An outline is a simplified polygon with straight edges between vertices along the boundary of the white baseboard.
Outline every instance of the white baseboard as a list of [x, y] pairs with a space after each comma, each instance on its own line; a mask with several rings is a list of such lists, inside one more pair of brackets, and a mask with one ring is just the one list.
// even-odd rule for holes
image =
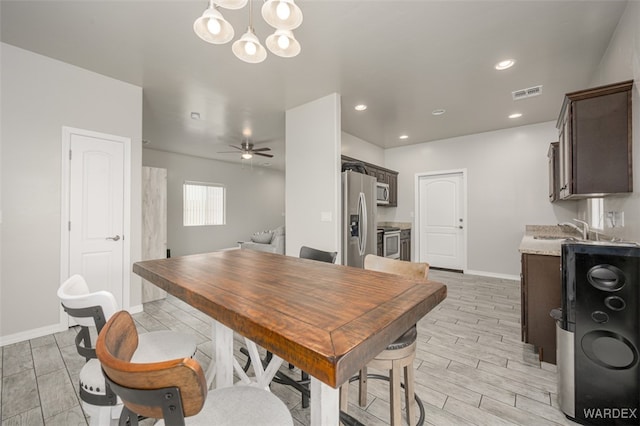
[[502, 279], [520, 281], [520, 276], [518, 275], [503, 274], [483, 271], [469, 270], [465, 270], [464, 273], [470, 275], [474, 275]]
[[143, 305], [141, 304], [133, 306], [132, 306], [127, 309], [128, 312], [132, 314], [143, 312]]
[[[66, 331], [68, 327], [62, 324], [58, 324], [25, 331], [5, 336], [0, 336], [0, 347], [33, 339], [60, 332]], [[132, 314], [143, 312], [143, 305], [141, 304], [131, 307], [127, 310]]]
[[35, 329], [29, 330], [5, 336], [0, 336], [0, 347], [29, 340], [64, 331], [68, 330], [67, 329], [66, 325], [56, 324]]

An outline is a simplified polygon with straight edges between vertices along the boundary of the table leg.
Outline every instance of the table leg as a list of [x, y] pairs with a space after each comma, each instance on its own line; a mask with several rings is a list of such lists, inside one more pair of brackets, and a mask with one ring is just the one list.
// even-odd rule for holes
[[311, 420], [311, 426], [337, 426], [339, 423], [339, 390], [328, 386], [312, 376], [311, 379]]
[[216, 321], [212, 320], [211, 323], [211, 360], [205, 373], [205, 377], [207, 384], [207, 389], [212, 389], [212, 385], [216, 374], [216, 370], [215, 347], [215, 333]]
[[254, 375], [253, 377], [249, 377], [243, 369], [235, 357], [233, 361], [235, 371], [240, 378], [240, 381], [246, 385], [255, 386], [270, 391], [269, 385], [278, 371], [283, 360], [279, 357], [273, 354], [265, 369], [259, 354], [257, 345], [249, 339], [245, 337], [245, 344], [252, 362]]
[[213, 363], [215, 359], [215, 372], [216, 388], [220, 388], [233, 386], [233, 330], [214, 320], [214, 358], [212, 361]]

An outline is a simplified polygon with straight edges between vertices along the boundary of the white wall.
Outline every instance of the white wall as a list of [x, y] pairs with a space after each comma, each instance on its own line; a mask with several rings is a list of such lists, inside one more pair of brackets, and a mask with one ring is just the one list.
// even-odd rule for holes
[[[127, 137], [132, 139], [131, 169], [131, 234], [129, 239], [132, 261], [139, 260], [141, 251], [141, 162], [142, 92], [140, 88], [2, 43], [1, 48], [2, 61], [1, 90], [2, 115], [1, 120], [2, 157], [1, 161], [2, 257], [0, 261], [0, 344], [47, 334], [59, 327], [60, 304], [55, 292], [60, 284], [61, 164], [62, 125]], [[140, 278], [131, 273], [131, 305], [140, 304]]]
[[[607, 196], [604, 200], [604, 211], [624, 211], [625, 224], [623, 228], [612, 228], [606, 220], [604, 233], [611, 236], [634, 241], [640, 241], [640, 95], [640, 1], [630, 1], [619, 23], [602, 60], [590, 83], [590, 87], [594, 87], [618, 82], [633, 79], [634, 85], [632, 96], [632, 128], [633, 144], [632, 148], [633, 164], [633, 181], [634, 193], [627, 195]], [[587, 217], [587, 201], [579, 201], [580, 215]]]
[[467, 272], [518, 277], [520, 269], [520, 256], [517, 250], [527, 224], [556, 224], [576, 216], [576, 204], [570, 201], [551, 204], [548, 200], [548, 174], [547, 153], [550, 142], [558, 140], [554, 121], [538, 124], [389, 149], [385, 151], [385, 167], [398, 171], [398, 208], [378, 209], [378, 221], [414, 222], [415, 175], [418, 173], [457, 169], [467, 169], [468, 233]]
[[371, 143], [343, 131], [341, 133], [342, 142], [341, 140], [341, 154], [366, 162], [384, 167], [384, 149]]
[[[248, 241], [253, 232], [276, 228], [284, 223], [284, 172], [261, 167], [242, 166], [238, 164], [148, 149], [143, 149], [143, 165], [168, 169], [167, 190], [167, 246], [171, 251], [171, 256], [176, 256], [207, 252], [237, 246], [237, 241]], [[199, 227], [183, 227], [183, 199], [182, 185], [186, 180], [223, 184], [226, 188], [226, 225]]]
[[340, 251], [340, 197], [341, 191], [340, 158], [341, 147], [340, 96], [336, 93], [286, 111], [286, 255], [298, 256], [300, 247], [304, 245], [327, 251]]

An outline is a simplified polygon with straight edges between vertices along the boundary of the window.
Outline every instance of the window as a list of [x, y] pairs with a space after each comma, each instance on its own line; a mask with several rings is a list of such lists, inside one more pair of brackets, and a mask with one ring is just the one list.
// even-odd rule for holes
[[225, 225], [225, 187], [219, 184], [195, 182], [186, 181], [183, 186], [183, 226]]
[[603, 198], [592, 198], [588, 200], [588, 204], [590, 217], [590, 226], [595, 229], [602, 230], [604, 229], [604, 207]]

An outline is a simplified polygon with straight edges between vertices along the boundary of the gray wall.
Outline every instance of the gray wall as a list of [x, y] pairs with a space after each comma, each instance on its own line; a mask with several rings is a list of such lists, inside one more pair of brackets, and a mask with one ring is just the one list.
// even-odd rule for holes
[[[173, 257], [178, 256], [212, 251], [225, 248], [236, 247], [238, 241], [246, 241], [254, 232], [274, 228], [284, 224], [284, 172], [261, 167], [250, 167], [237, 164], [166, 152], [144, 148], [143, 153], [143, 165], [168, 169], [167, 190], [167, 245]], [[226, 188], [226, 225], [197, 227], [184, 227], [182, 211], [182, 186], [185, 180], [223, 184]]]
[[286, 245], [286, 255], [298, 256], [300, 247], [304, 245], [327, 251], [340, 251], [340, 202], [341, 186], [340, 163], [341, 136], [340, 131], [340, 96], [335, 93], [286, 111], [286, 224], [287, 228]]
[[548, 202], [548, 176], [547, 153], [550, 142], [558, 140], [554, 121], [540, 124], [465, 136], [404, 147], [385, 150], [385, 166], [399, 172], [398, 183], [398, 208], [378, 208], [378, 220], [413, 222], [415, 206], [415, 175], [419, 173], [459, 169], [467, 169], [467, 191], [468, 209], [467, 272], [479, 274], [511, 276], [516, 279], [520, 270], [518, 247], [527, 224], [556, 224], [576, 216], [576, 204], [570, 201], [552, 204]]
[[[0, 262], [0, 344], [50, 333], [60, 328], [60, 305], [56, 293], [60, 284], [61, 240], [61, 149], [62, 127], [67, 126], [127, 137], [132, 139], [131, 168], [131, 235], [129, 239], [132, 261], [140, 259], [141, 223], [141, 176], [142, 88], [125, 83], [2, 43], [1, 47], [2, 63], [1, 88], [1, 131], [2, 155], [1, 162], [2, 255]], [[131, 305], [140, 304], [140, 279], [131, 273]]]
[[357, 137], [342, 131], [341, 134], [341, 154], [349, 157], [380, 166], [384, 166], [384, 154], [385, 150], [381, 147], [377, 146]]
[[[604, 198], [604, 212], [611, 211], [624, 211], [625, 223], [624, 227], [612, 228], [610, 223], [606, 219], [604, 234], [633, 241], [640, 241], [640, 95], [640, 2], [631, 0], [628, 4], [602, 60], [590, 83], [590, 87], [594, 87], [632, 79], [634, 80], [632, 103], [633, 118], [632, 125], [633, 145], [632, 149], [633, 159], [633, 184], [634, 190], [633, 194], [610, 196]], [[588, 207], [586, 201], [578, 201], [581, 217], [588, 218]]]

